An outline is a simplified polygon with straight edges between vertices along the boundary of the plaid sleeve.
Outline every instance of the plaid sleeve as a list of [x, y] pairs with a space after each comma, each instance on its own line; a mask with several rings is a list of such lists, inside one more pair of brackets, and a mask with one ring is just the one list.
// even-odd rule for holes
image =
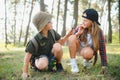
[[106, 49], [105, 41], [104, 36], [102, 30], [100, 30], [100, 37], [99, 44], [100, 46], [99, 51], [101, 59], [102, 66], [107, 66], [107, 62]]

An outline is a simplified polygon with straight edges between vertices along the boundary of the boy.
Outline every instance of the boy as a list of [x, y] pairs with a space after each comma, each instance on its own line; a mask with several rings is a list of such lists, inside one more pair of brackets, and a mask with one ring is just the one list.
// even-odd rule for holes
[[[60, 72], [64, 70], [62, 65], [61, 62], [62, 57], [63, 53], [61, 44], [62, 46], [67, 40], [69, 36], [73, 33], [71, 29], [68, 33], [69, 34], [66, 34], [62, 39], [61, 37], [56, 31], [52, 29], [52, 22], [51, 24], [52, 15], [45, 12], [40, 12], [36, 14], [33, 19], [33, 23], [39, 32], [35, 37], [34, 35], [34, 39], [37, 41], [38, 45], [38, 50], [36, 54], [35, 51], [35, 47], [32, 42], [31, 39], [28, 43], [26, 47], [26, 54], [24, 60], [23, 72], [22, 76], [23, 78], [27, 78], [28, 76], [28, 72], [29, 62], [31, 61], [31, 57], [34, 56], [33, 67], [37, 69], [38, 70], [47, 70], [45, 69], [49, 70], [49, 69], [51, 70], [49, 65], [51, 61], [52, 58], [53, 60], [53, 57], [56, 61], [56, 69], [59, 73]], [[55, 41], [52, 35], [51, 30], [53, 31], [55, 37]]]

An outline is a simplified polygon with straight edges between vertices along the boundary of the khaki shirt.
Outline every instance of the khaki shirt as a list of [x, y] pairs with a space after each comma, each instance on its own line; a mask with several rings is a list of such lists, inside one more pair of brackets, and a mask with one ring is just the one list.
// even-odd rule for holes
[[[37, 56], [44, 55], [49, 56], [49, 55], [51, 52], [54, 42], [53, 36], [52, 35], [50, 31], [48, 33], [48, 37], [44, 37], [40, 32], [35, 36], [33, 37], [37, 40], [38, 44], [39, 47], [37, 52], [39, 53], [35, 53], [35, 48], [31, 40], [29, 41], [26, 47], [25, 51], [28, 52], [37, 57]], [[54, 31], [55, 35], [55, 40], [57, 41], [62, 37], [55, 31]]]

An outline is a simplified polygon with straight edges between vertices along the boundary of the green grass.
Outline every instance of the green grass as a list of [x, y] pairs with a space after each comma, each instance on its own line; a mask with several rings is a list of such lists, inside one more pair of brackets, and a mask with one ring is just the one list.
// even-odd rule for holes
[[[77, 61], [79, 66], [80, 72], [76, 74], [72, 74], [70, 71], [69, 58], [70, 60], [69, 55], [68, 48], [64, 46], [63, 48], [64, 52], [63, 58], [62, 61], [63, 66], [65, 70], [66, 71], [61, 73], [45, 72], [36, 72], [30, 69], [30, 77], [26, 80], [119, 80], [120, 78], [120, 45], [107, 45], [107, 52], [108, 62], [108, 66], [106, 70], [106, 74], [104, 75], [99, 74], [100, 70], [101, 63], [100, 61], [100, 57], [98, 57], [98, 60], [96, 65], [91, 67], [91, 69], [84, 69], [82, 65], [82, 59], [79, 55], [79, 57], [77, 57]], [[20, 48], [11, 48], [9, 47], [8, 49], [2, 48], [0, 46], [0, 80], [22, 80], [21, 77], [22, 72], [23, 60], [25, 54], [24, 49], [24, 47]]]
[[118, 32], [114, 32], [112, 35], [112, 43], [115, 44], [119, 43], [119, 33]]

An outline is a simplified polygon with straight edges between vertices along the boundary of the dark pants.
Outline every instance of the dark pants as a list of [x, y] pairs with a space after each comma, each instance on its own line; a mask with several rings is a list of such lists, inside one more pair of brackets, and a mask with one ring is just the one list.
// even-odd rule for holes
[[30, 64], [32, 69], [35, 69], [35, 71], [40, 71], [35, 65], [35, 60], [42, 57], [46, 56], [47, 57], [49, 62], [48, 69], [48, 70], [52, 70], [55, 65], [56, 65], [57, 61], [56, 57], [54, 57], [54, 54], [52, 52], [48, 55], [41, 55], [37, 57], [33, 55], [32, 56], [30, 60]]

